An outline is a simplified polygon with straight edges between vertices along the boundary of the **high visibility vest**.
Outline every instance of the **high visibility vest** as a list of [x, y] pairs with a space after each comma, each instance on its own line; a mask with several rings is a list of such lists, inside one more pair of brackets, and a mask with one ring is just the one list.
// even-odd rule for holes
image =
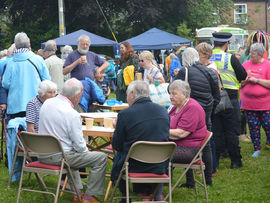
[[212, 56], [209, 60], [215, 62], [220, 73], [220, 76], [222, 80], [224, 88], [228, 89], [232, 89], [237, 90], [240, 88], [240, 84], [236, 77], [233, 67], [231, 65], [231, 54], [225, 52], [219, 49], [213, 49]]

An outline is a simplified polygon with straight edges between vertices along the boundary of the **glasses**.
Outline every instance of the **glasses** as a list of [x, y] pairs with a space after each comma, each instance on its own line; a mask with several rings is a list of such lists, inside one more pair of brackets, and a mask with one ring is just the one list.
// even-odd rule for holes
[[143, 60], [138, 61], [143, 63], [145, 61]]

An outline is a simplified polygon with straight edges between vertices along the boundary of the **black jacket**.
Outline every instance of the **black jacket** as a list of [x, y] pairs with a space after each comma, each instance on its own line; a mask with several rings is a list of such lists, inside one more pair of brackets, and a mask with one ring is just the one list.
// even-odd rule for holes
[[[192, 66], [188, 67], [188, 82], [190, 86], [191, 90], [191, 94], [190, 97], [194, 99], [202, 106], [205, 111], [212, 109], [213, 112], [215, 108], [216, 107], [220, 100], [220, 94], [219, 90], [218, 79], [216, 73], [210, 69], [204, 66], [199, 62], [195, 62]], [[185, 75], [186, 69], [182, 68], [179, 72], [175, 79], [178, 79], [185, 80]]]
[[[141, 98], [136, 101], [132, 106], [119, 112], [118, 115], [117, 122], [112, 141], [113, 148], [117, 151], [114, 157], [114, 162], [111, 173], [111, 178], [113, 181], [117, 180], [125, 159], [132, 144], [137, 141], [168, 141], [169, 137], [170, 122], [170, 118], [166, 109], [158, 104], [151, 102], [150, 98]], [[168, 162], [159, 164], [146, 164], [133, 160], [129, 161], [129, 168], [131, 172], [149, 172], [159, 174], [165, 173]]]

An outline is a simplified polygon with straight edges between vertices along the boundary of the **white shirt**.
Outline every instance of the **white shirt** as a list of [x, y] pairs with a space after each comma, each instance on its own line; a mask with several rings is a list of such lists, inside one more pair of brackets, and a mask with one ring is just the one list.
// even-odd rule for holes
[[49, 71], [49, 73], [51, 77], [51, 81], [57, 84], [57, 91], [59, 94], [62, 89], [64, 82], [63, 68], [63, 64], [64, 64], [62, 59], [61, 59], [55, 55], [52, 55], [45, 59], [45, 63]]
[[153, 79], [157, 79], [161, 77], [162, 77], [162, 75], [158, 68], [156, 67], [152, 67], [154, 68], [146, 69], [145, 67], [144, 72], [144, 81], [149, 84], [150, 84], [150, 82], [147, 78], [148, 73], [149, 74], [151, 75]]
[[51, 98], [46, 100], [42, 106], [40, 110], [39, 133], [44, 134], [48, 134], [55, 135], [60, 141], [62, 145], [64, 152], [75, 151], [79, 152], [83, 152], [88, 151], [85, 141], [83, 137], [81, 118], [79, 113], [73, 109], [72, 104], [69, 99], [61, 95], [56, 96], [58, 97]]

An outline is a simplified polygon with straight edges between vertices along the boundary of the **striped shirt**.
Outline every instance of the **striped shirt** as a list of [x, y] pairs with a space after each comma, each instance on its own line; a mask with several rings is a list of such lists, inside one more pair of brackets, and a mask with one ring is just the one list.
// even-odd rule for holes
[[40, 109], [43, 103], [39, 100], [38, 96], [36, 96], [36, 97], [30, 100], [27, 105], [26, 110], [26, 122], [28, 122], [34, 124], [34, 128], [36, 133], [38, 133], [39, 119], [39, 115]]

